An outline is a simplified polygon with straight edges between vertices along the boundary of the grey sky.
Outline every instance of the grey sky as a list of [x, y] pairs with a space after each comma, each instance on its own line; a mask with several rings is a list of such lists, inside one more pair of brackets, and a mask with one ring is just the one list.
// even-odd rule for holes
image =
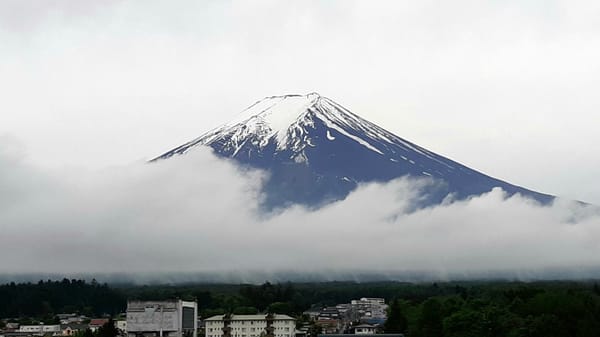
[[263, 96], [318, 91], [360, 115], [413, 142], [486, 173], [532, 189], [600, 204], [600, 186], [594, 182], [600, 169], [600, 158], [597, 154], [600, 96], [600, 4], [596, 1], [312, 1], [59, 1], [3, 0], [0, 4], [0, 133], [21, 143], [29, 161], [49, 169], [64, 167], [102, 168], [148, 159], [194, 137], [223, 122]]

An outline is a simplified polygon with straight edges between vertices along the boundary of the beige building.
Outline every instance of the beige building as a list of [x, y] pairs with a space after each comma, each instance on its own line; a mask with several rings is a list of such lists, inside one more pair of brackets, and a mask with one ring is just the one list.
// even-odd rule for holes
[[[296, 324], [295, 319], [286, 315], [275, 314], [271, 315], [243, 315], [217, 316], [211, 317], [205, 320], [205, 337], [264, 337], [270, 334], [268, 328], [272, 329], [271, 336], [276, 337], [295, 337]], [[225, 336], [226, 327], [230, 336]]]

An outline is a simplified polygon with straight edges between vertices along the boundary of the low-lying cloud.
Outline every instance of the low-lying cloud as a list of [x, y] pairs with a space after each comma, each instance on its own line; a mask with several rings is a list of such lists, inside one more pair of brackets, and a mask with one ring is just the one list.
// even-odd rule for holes
[[541, 274], [549, 270], [596, 270], [600, 265], [600, 213], [597, 208], [563, 200], [546, 207], [519, 195], [509, 197], [499, 188], [479, 197], [415, 211], [411, 207], [420, 196], [419, 190], [435, 181], [401, 178], [385, 184], [364, 184], [343, 200], [313, 211], [297, 206], [266, 214], [260, 212], [261, 184], [269, 176], [264, 172], [240, 169], [232, 162], [218, 158], [208, 149], [201, 149], [180, 157], [152, 164], [141, 163], [95, 171], [83, 171], [72, 168], [52, 171], [41, 170], [23, 160], [20, 151], [10, 151], [4, 139], [0, 160], [0, 272], [5, 274], [30, 273], [72, 274], [83, 273], [182, 273], [207, 273], [239, 275], [240, 280], [253, 271], [272, 273], [291, 271], [298, 274], [348, 275], [352, 273], [378, 273], [395, 279], [414, 272], [432, 273], [436, 276], [502, 274], [520, 275]]

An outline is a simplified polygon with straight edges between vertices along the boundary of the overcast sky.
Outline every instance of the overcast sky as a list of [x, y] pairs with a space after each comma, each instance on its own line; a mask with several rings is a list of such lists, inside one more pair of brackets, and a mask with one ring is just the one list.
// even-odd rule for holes
[[600, 144], [600, 19], [600, 3], [596, 1], [269, 1], [179, 1], [5, 0], [0, 2], [0, 134], [22, 144], [28, 159], [46, 167], [76, 166], [103, 167], [149, 159], [224, 122], [255, 101], [265, 96], [316, 91], [404, 138], [488, 174], [539, 191], [600, 204], [600, 184], [594, 183], [600, 170], [600, 161], [595, 144]]

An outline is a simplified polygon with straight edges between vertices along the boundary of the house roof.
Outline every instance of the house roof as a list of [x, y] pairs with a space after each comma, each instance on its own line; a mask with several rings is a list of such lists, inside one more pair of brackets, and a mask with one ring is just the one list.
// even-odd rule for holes
[[307, 313], [309, 312], [312, 313], [319, 313], [323, 308], [320, 306], [312, 306], [312, 307], [305, 311], [303, 312]]
[[101, 326], [108, 322], [109, 320], [110, 319], [102, 318], [100, 319], [91, 319], [89, 325], [90, 326]]
[[89, 327], [88, 324], [72, 323], [68, 323], [70, 324], [61, 324], [61, 329], [64, 330], [68, 328], [69, 328], [72, 330], [84, 330], [88, 328]]
[[317, 326], [318, 325], [336, 325], [340, 323], [340, 320], [338, 319], [320, 319], [316, 321]]

